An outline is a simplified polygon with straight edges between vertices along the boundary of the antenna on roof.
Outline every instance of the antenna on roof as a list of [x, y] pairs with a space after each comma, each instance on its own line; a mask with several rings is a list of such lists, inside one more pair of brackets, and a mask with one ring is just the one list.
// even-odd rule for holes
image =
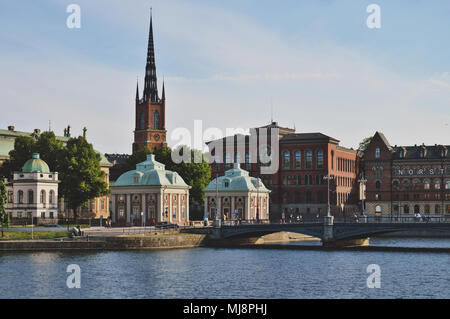
[[273, 123], [273, 102], [271, 97], [271, 122], [269, 123]]
[[49, 128], [48, 130], [50, 133], [51, 129], [51, 120], [49, 120]]

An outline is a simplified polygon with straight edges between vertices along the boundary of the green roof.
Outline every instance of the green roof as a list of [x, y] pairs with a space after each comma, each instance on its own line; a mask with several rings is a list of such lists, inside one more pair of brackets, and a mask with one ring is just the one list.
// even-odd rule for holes
[[40, 159], [38, 153], [33, 153], [33, 158], [27, 161], [24, 165], [22, 169], [23, 174], [24, 173], [50, 173], [50, 170], [46, 162]]
[[[239, 164], [235, 163], [233, 168], [225, 172], [225, 176], [219, 177], [210, 182], [208, 186], [202, 190], [205, 191], [251, 191], [270, 192], [260, 180], [260, 179], [249, 176], [249, 172], [245, 170], [241, 169]], [[218, 186], [216, 183], [217, 180]]]
[[156, 161], [154, 154], [147, 155], [147, 160], [136, 165], [136, 170], [129, 171], [121, 175], [111, 188], [128, 186], [130, 187], [153, 186], [170, 186], [189, 187], [178, 173], [167, 170], [165, 170], [165, 165]]

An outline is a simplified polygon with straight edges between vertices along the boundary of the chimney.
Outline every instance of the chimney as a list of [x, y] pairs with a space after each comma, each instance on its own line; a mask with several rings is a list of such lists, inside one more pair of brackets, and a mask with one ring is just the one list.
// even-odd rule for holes
[[14, 131], [15, 129], [15, 127], [13, 126], [8, 126], [8, 131]]

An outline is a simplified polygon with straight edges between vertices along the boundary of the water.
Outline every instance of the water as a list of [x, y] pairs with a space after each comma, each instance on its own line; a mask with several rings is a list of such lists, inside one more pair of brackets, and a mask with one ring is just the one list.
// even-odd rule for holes
[[[445, 253], [321, 251], [195, 248], [191, 249], [155, 251], [77, 252], [0, 253], [0, 298], [231, 298], [450, 298], [450, 255]], [[407, 247], [450, 247], [450, 239], [375, 239], [371, 243], [382, 246], [393, 245]], [[69, 264], [78, 264], [81, 269], [81, 289], [67, 289], [66, 282], [68, 275], [66, 269]], [[368, 289], [366, 283], [369, 274], [365, 271], [369, 264], [378, 264], [381, 268], [381, 289]]]

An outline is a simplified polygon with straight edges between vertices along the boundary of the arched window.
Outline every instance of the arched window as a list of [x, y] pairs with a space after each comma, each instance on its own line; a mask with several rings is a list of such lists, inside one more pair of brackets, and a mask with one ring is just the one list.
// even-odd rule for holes
[[159, 112], [157, 111], [155, 111], [153, 115], [153, 128], [157, 130], [161, 129], [160, 128], [160, 119]]
[[41, 204], [45, 204], [46, 202], [46, 194], [45, 190], [41, 190], [40, 197], [40, 202]]
[[31, 190], [29, 190], [28, 193], [28, 204], [32, 204], [34, 201], [34, 192]]
[[434, 183], [434, 188], [436, 189], [440, 189], [441, 187], [441, 185], [440, 180], [436, 179]]
[[380, 153], [381, 155], [380, 151], [380, 148], [377, 147], [375, 150], [375, 158], [380, 158]]
[[49, 204], [53, 204], [54, 202], [54, 192], [52, 189], [49, 194]]
[[146, 128], [145, 125], [145, 117], [144, 112], [141, 112], [140, 115], [140, 129], [144, 129]]
[[324, 166], [324, 151], [322, 150], [318, 150], [317, 153], [317, 157], [316, 168], [323, 168]]
[[429, 188], [430, 190], [430, 180], [426, 179], [424, 181], [424, 189], [428, 190]]
[[381, 187], [381, 182], [380, 181], [376, 181], [375, 186], [378, 191]]
[[450, 188], [450, 180], [447, 180], [445, 184], [445, 189], [449, 190]]
[[288, 169], [290, 168], [290, 152], [286, 150], [283, 153], [283, 168]]
[[301, 151], [298, 150], [294, 152], [294, 165], [296, 169], [300, 169], [301, 167]]
[[440, 205], [435, 205], [435, 214], [440, 215], [438, 214], [442, 214], [441, 213]]
[[24, 195], [22, 190], [19, 190], [18, 193], [18, 202], [19, 204], [23, 204], [24, 202]]

